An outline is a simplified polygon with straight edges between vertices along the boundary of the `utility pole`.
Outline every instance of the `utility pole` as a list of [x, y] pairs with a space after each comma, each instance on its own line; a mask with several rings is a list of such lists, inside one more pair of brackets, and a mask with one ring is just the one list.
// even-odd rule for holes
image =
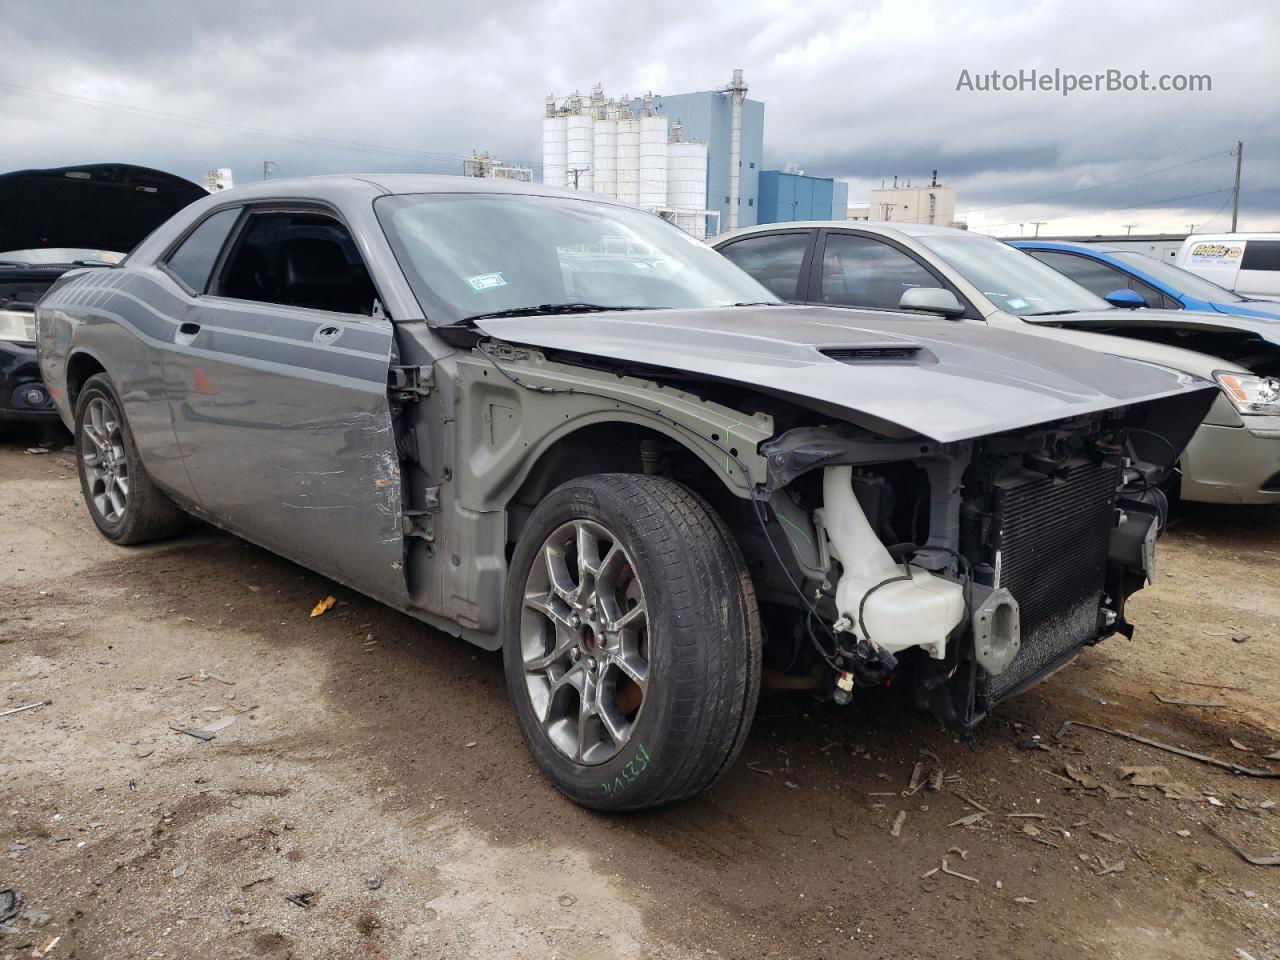
[[1125, 224], [1121, 225], [1126, 229], [1126, 236], [1130, 235], [1133, 228], [1139, 224], [1134, 223], [1129, 224]]
[[1235, 153], [1236, 160], [1235, 169], [1235, 175], [1233, 193], [1233, 208], [1231, 226], [1231, 232], [1236, 232], [1237, 228], [1242, 160], [1243, 148], [1243, 142], [1237, 141]]
[[579, 179], [582, 174], [590, 171], [591, 167], [577, 167], [568, 169], [567, 173], [573, 177], [573, 188], [578, 191], [579, 188]]
[[1034, 237], [1038, 238], [1040, 226], [1045, 225], [1048, 221], [1031, 221], [1031, 223], [1035, 228]]
[[271, 175], [272, 168], [278, 166], [276, 162], [268, 160], [263, 160], [263, 180], [268, 179]]
[[1188, 224], [1188, 233], [1193, 235], [1196, 225], [1196, 224]]

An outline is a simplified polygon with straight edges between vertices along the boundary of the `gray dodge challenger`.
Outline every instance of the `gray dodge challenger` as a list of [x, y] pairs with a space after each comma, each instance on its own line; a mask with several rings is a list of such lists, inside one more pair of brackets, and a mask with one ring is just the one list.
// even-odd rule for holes
[[107, 539], [125, 546], [177, 534], [191, 513], [485, 649], [502, 649], [510, 695], [529, 751], [554, 785], [577, 802], [600, 809], [636, 809], [690, 797], [717, 781], [741, 751], [762, 685], [839, 703], [891, 682], [966, 737], [990, 710], [1112, 633], [1131, 634], [1124, 601], [1149, 580], [1167, 507], [1160, 485], [1217, 392], [1191, 376], [1013, 332], [971, 328], [928, 317], [785, 305], [735, 265], [657, 216], [625, 205], [544, 187], [456, 177], [356, 176], [272, 181], [208, 196], [173, 216], [116, 267], [65, 274], [36, 307], [41, 374], [75, 439], [82, 489], [93, 521]]

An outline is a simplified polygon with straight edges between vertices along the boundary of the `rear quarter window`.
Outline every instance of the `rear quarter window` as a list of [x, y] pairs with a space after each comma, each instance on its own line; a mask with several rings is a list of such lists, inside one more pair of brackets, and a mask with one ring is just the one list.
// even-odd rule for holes
[[166, 259], [164, 266], [188, 288], [197, 295], [206, 292], [211, 273], [229, 233], [240, 213], [239, 208], [230, 208], [211, 215], [196, 227]]

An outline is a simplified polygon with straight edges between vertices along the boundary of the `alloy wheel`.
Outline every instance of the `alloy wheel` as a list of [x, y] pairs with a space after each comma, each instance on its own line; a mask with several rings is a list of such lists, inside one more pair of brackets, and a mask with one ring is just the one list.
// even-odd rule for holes
[[616, 536], [600, 523], [579, 519], [561, 525], [543, 543], [526, 580], [520, 630], [520, 644], [525, 685], [536, 716], [549, 739], [561, 753], [580, 764], [601, 764], [616, 755], [630, 739], [643, 708], [649, 681], [648, 617], [643, 589], [629, 555]]
[[88, 402], [81, 428], [82, 439], [80, 453], [85, 473], [90, 502], [103, 520], [112, 525], [123, 521], [128, 505], [130, 478], [120, 416], [114, 405], [105, 397], [95, 396]]

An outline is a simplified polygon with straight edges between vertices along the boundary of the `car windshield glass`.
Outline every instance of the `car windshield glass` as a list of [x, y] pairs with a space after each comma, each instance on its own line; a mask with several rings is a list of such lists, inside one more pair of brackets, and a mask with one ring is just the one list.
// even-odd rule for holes
[[1135, 251], [1118, 251], [1110, 255], [1181, 294], [1210, 302], [1243, 302], [1245, 298], [1181, 268]]
[[980, 290], [996, 307], [1009, 313], [1028, 318], [1078, 312], [1113, 309], [1106, 301], [1029, 255], [993, 238], [959, 234], [955, 236], [932, 236], [920, 238], [926, 247]]
[[66, 264], [80, 261], [116, 264], [124, 259], [125, 253], [91, 249], [71, 248], [39, 248], [34, 249], [0, 252], [0, 260], [17, 263], [32, 264]]
[[698, 308], [777, 301], [766, 288], [708, 246], [654, 214], [619, 205], [571, 198], [510, 194], [445, 193], [389, 196], [378, 199], [375, 208], [393, 249], [423, 309], [434, 323], [450, 323], [503, 311], [554, 312], [565, 304], [600, 305], [622, 308]]

